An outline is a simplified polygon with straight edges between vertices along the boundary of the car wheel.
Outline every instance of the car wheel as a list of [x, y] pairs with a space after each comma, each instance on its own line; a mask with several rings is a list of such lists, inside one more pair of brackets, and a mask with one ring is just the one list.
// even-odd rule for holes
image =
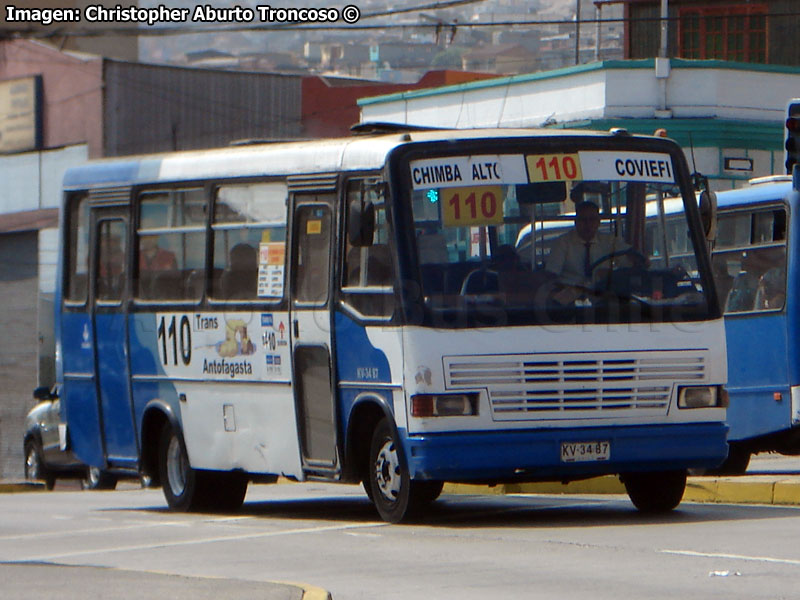
[[55, 475], [47, 467], [43, 458], [43, 451], [40, 442], [36, 439], [31, 439], [26, 441], [24, 449], [25, 457], [25, 478], [29, 481], [43, 481], [47, 490], [53, 490], [55, 483]]
[[102, 470], [97, 467], [89, 467], [85, 478], [81, 483], [83, 489], [94, 490], [111, 490], [115, 489], [118, 482], [117, 476]]

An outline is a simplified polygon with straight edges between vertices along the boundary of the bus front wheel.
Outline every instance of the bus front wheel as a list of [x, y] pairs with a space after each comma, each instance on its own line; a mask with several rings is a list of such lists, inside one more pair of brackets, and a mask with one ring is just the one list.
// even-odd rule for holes
[[640, 512], [650, 514], [659, 514], [669, 512], [679, 505], [685, 491], [687, 474], [685, 470], [674, 471], [631, 473], [624, 474], [621, 478], [631, 501]]
[[388, 420], [384, 418], [377, 425], [373, 433], [370, 448], [369, 473], [368, 485], [371, 492], [367, 494], [374, 504], [381, 518], [389, 523], [399, 523], [413, 511], [423, 508], [435, 500], [442, 490], [442, 482], [430, 481], [415, 481], [410, 478], [407, 464], [399, 441]]
[[387, 419], [383, 418], [378, 424], [373, 433], [370, 448], [369, 484], [372, 491], [371, 498], [381, 518], [385, 521], [392, 523], [398, 523], [405, 517], [409, 507], [410, 478], [403, 454], [394, 432]]

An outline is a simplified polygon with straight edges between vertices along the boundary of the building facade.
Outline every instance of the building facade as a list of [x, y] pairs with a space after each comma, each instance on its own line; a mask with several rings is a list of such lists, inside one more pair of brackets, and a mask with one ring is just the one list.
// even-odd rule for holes
[[[715, 60], [793, 66], [800, 66], [800, 40], [797, 35], [800, 24], [800, 6], [796, 0], [668, 0], [668, 31], [667, 56], [673, 58]], [[660, 54], [661, 0], [601, 0], [602, 4], [624, 4], [625, 32], [625, 58], [651, 58]]]

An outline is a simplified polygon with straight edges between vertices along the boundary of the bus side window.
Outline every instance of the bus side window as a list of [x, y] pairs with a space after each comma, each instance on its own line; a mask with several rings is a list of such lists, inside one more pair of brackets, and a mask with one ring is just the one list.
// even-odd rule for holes
[[66, 271], [66, 278], [65, 299], [71, 302], [82, 303], [86, 301], [88, 296], [88, 278], [89, 220], [88, 200], [86, 194], [70, 199], [68, 210], [68, 223], [66, 229], [69, 233]]
[[222, 185], [217, 188], [212, 223], [213, 267], [211, 274], [211, 297], [216, 300], [254, 301], [265, 298], [277, 301], [284, 296], [285, 276], [288, 190], [285, 182], [260, 182], [250, 184]]
[[[138, 298], [149, 300], [199, 300], [202, 294], [202, 284], [198, 285], [198, 275], [203, 273], [205, 261], [205, 225], [206, 203], [204, 190], [200, 188], [156, 191], [143, 193], [140, 197], [136, 249], [138, 270], [135, 280], [135, 291]], [[187, 285], [193, 277], [193, 286]]]
[[122, 297], [125, 279], [125, 249], [124, 245], [125, 237], [125, 223], [121, 220], [110, 220], [101, 222], [99, 230], [99, 244], [97, 268], [97, 299], [104, 301], [119, 301]]
[[[368, 200], [372, 201], [375, 206], [376, 219], [372, 245], [365, 247], [354, 247], [349, 244], [349, 235], [345, 235], [344, 267], [342, 277], [342, 291], [346, 302], [363, 315], [371, 317], [391, 317], [394, 310], [394, 263], [388, 242], [389, 234], [384, 199], [376, 194], [371, 194], [367, 187]], [[347, 204], [345, 215], [349, 215], [349, 207], [352, 202], [361, 202], [361, 180], [349, 180], [347, 191]]]
[[783, 309], [786, 296], [786, 210], [782, 208], [742, 211], [720, 217], [720, 233], [712, 262], [718, 287], [723, 291], [724, 273], [723, 266], [732, 279], [724, 308], [726, 313], [733, 313]]

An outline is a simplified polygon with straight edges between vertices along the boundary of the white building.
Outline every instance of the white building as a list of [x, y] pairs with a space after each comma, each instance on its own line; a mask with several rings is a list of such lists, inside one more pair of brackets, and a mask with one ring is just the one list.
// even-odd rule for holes
[[800, 96], [800, 68], [712, 61], [649, 59], [645, 60], [598, 62], [546, 72], [497, 78], [442, 88], [413, 91], [359, 100], [362, 122], [388, 122], [427, 126], [466, 128], [489, 127], [558, 127], [600, 130], [622, 127], [633, 133], [651, 134], [662, 128], [684, 148], [691, 167], [708, 177], [716, 189], [734, 187], [753, 177], [785, 172], [783, 151], [785, 111], [789, 99]]

